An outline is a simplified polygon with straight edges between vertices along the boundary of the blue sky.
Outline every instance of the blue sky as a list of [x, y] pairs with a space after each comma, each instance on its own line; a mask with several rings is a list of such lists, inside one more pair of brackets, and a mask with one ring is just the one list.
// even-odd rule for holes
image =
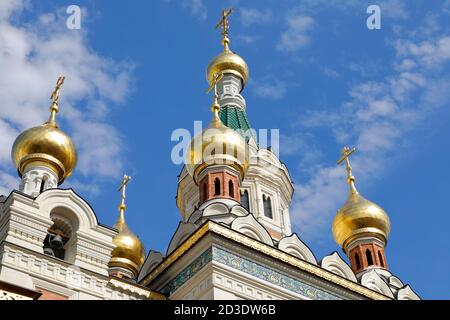
[[[288, 166], [296, 187], [291, 212], [294, 229], [319, 259], [335, 250], [343, 254], [332, 238], [331, 223], [336, 211], [346, 201], [345, 169], [335, 165], [343, 145], [355, 146], [359, 149], [352, 162], [359, 191], [367, 198], [381, 205], [391, 217], [392, 229], [386, 252], [390, 269], [425, 299], [450, 298], [450, 215], [446, 212], [450, 177], [450, 81], [450, 1], [344, 1], [325, 0], [209, 1], [196, 0], [134, 1], [79, 0], [75, 2], [2, 0], [0, 6], [0, 190], [5, 195], [19, 184], [10, 159], [10, 147], [20, 130], [42, 123], [48, 115], [49, 95], [59, 74], [68, 76], [62, 92], [61, 112], [58, 116], [61, 127], [72, 135], [79, 149], [80, 157], [75, 174], [61, 187], [72, 187], [92, 205], [102, 223], [114, 225], [120, 196], [116, 191], [121, 176], [125, 171], [133, 177], [128, 193], [127, 222], [149, 249], [165, 251], [180, 218], [175, 202], [177, 179], [181, 167], [171, 163], [171, 132], [179, 127], [193, 130], [194, 120], [208, 121], [211, 97], [206, 95], [205, 69], [209, 60], [221, 50], [219, 34], [214, 29], [223, 6], [235, 6], [235, 12], [231, 20], [231, 47], [248, 61], [251, 79], [244, 91], [250, 123], [257, 129], [280, 129], [280, 157]], [[67, 30], [65, 9], [72, 3], [83, 8], [81, 30]], [[366, 26], [368, 4], [381, 6], [381, 30], [369, 30]]]

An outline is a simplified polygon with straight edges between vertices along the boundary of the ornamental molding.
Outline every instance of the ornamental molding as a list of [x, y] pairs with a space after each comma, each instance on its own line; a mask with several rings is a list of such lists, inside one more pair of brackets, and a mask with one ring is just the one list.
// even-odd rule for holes
[[178, 248], [173, 252], [148, 275], [142, 281], [142, 285], [147, 285], [176, 261], [204, 236], [209, 232], [217, 234], [264, 254], [295, 267], [354, 292], [371, 299], [376, 299], [385, 300], [390, 298], [384, 295], [371, 290], [349, 280], [341, 277], [331, 272], [314, 265], [290, 255], [275, 248], [248, 237], [233, 230], [210, 221], [208, 221], [202, 226], [192, 235]]
[[33, 300], [32, 298], [28, 297], [15, 293], [0, 289], [0, 301], [5, 300]]
[[293, 277], [275, 270], [264, 265], [250, 260], [243, 257], [217, 247], [213, 247], [213, 261], [223, 264], [231, 268], [252, 276], [276, 286], [295, 293], [307, 298], [307, 299], [322, 300], [335, 300], [342, 299], [333, 294], [327, 292], [312, 285], [307, 284]]
[[133, 285], [129, 283], [124, 282], [114, 278], [110, 278], [109, 283], [114, 287], [119, 288], [123, 290], [128, 291], [132, 293], [137, 295], [142, 296], [150, 300], [165, 300], [165, 296], [161, 294], [152, 291], [146, 288], [143, 288], [139, 286]]
[[352, 270], [351, 269], [345, 262], [337, 252], [336, 251], [329, 255], [325, 257], [324, 257], [320, 263], [320, 264], [322, 268], [327, 270], [340, 276], [348, 279], [354, 282], [358, 282], [356, 277]]
[[317, 265], [317, 261], [314, 255], [310, 249], [300, 239], [297, 234], [293, 234], [290, 236], [288, 236], [281, 239], [278, 244], [278, 249], [279, 249], [289, 254], [296, 256], [301, 259], [305, 260], [313, 264]]
[[91, 272], [87, 272], [75, 265], [70, 265], [60, 261], [50, 259], [45, 256], [27, 252], [7, 246], [5, 246], [3, 256], [2, 265], [29, 275], [37, 283], [44, 283], [64, 290], [64, 288], [81, 292], [103, 299], [136, 299], [137, 291], [132, 291], [131, 286], [126, 290], [127, 294], [122, 293], [123, 289], [116, 286], [109, 286], [110, 278]]

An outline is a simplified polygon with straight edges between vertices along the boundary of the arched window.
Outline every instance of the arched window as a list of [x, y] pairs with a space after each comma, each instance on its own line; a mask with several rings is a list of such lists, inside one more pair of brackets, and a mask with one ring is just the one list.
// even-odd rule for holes
[[374, 265], [373, 264], [373, 260], [371, 251], [368, 248], [365, 253], [366, 253], [366, 255], [368, 266]]
[[355, 253], [355, 258], [356, 270], [359, 270], [361, 268], [361, 264], [359, 254], [357, 253]]
[[229, 191], [229, 195], [230, 197], [234, 198], [234, 185], [232, 181], [233, 180], [229, 180], [229, 185], [228, 183]]
[[384, 261], [382, 256], [381, 251], [378, 251], [378, 255], [381, 266], [382, 267], [384, 268]]
[[214, 195], [216, 196], [221, 194], [221, 190], [219, 177], [218, 179], [217, 177], [214, 181], [214, 187], [215, 193]]
[[241, 204], [247, 211], [251, 211], [249, 209], [249, 195], [248, 190], [244, 190], [243, 193], [241, 190]]
[[264, 215], [267, 217], [271, 219], [273, 219], [272, 206], [271, 202], [271, 198], [264, 195], [263, 194], [263, 199]]
[[202, 202], [206, 200], [208, 198], [207, 191], [207, 185], [205, 181], [203, 184], [203, 191], [202, 198]]

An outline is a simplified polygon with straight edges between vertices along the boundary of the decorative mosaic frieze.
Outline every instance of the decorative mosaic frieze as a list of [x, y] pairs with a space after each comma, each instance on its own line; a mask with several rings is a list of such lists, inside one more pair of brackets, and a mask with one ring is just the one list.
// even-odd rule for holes
[[168, 285], [166, 285], [162, 291], [163, 294], [170, 295], [190, 279], [208, 263], [212, 261], [212, 248], [209, 248], [205, 251], [188, 266], [181, 271], [174, 279], [170, 281]]
[[245, 273], [283, 288], [314, 300], [336, 300], [340, 298], [325, 291], [312, 286], [298, 280], [292, 277], [269, 268], [217, 247], [212, 247], [205, 251], [188, 266], [181, 271], [175, 278], [168, 283], [162, 291], [164, 294], [171, 295], [190, 279], [206, 265], [210, 262], [214, 261]]
[[213, 260], [260, 279], [294, 292], [315, 300], [335, 300], [340, 298], [329, 293], [319, 289], [286, 275], [271, 269], [263, 265], [254, 262], [232, 253], [216, 247], [213, 247]]

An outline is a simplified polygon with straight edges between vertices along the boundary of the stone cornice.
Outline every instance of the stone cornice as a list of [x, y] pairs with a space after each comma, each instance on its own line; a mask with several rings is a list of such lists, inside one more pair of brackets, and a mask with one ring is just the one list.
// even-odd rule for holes
[[208, 221], [195, 232], [179, 247], [173, 252], [145, 277], [141, 280], [141, 284], [147, 285], [153, 280], [161, 274], [208, 233], [211, 232], [236, 242], [251, 249], [259, 252], [323, 279], [338, 285], [351, 291], [362, 295], [370, 299], [381, 300], [390, 299], [386, 296], [364, 287], [361, 285], [339, 276], [333, 273], [283, 252], [274, 247], [267, 245], [226, 227], [210, 221]]

